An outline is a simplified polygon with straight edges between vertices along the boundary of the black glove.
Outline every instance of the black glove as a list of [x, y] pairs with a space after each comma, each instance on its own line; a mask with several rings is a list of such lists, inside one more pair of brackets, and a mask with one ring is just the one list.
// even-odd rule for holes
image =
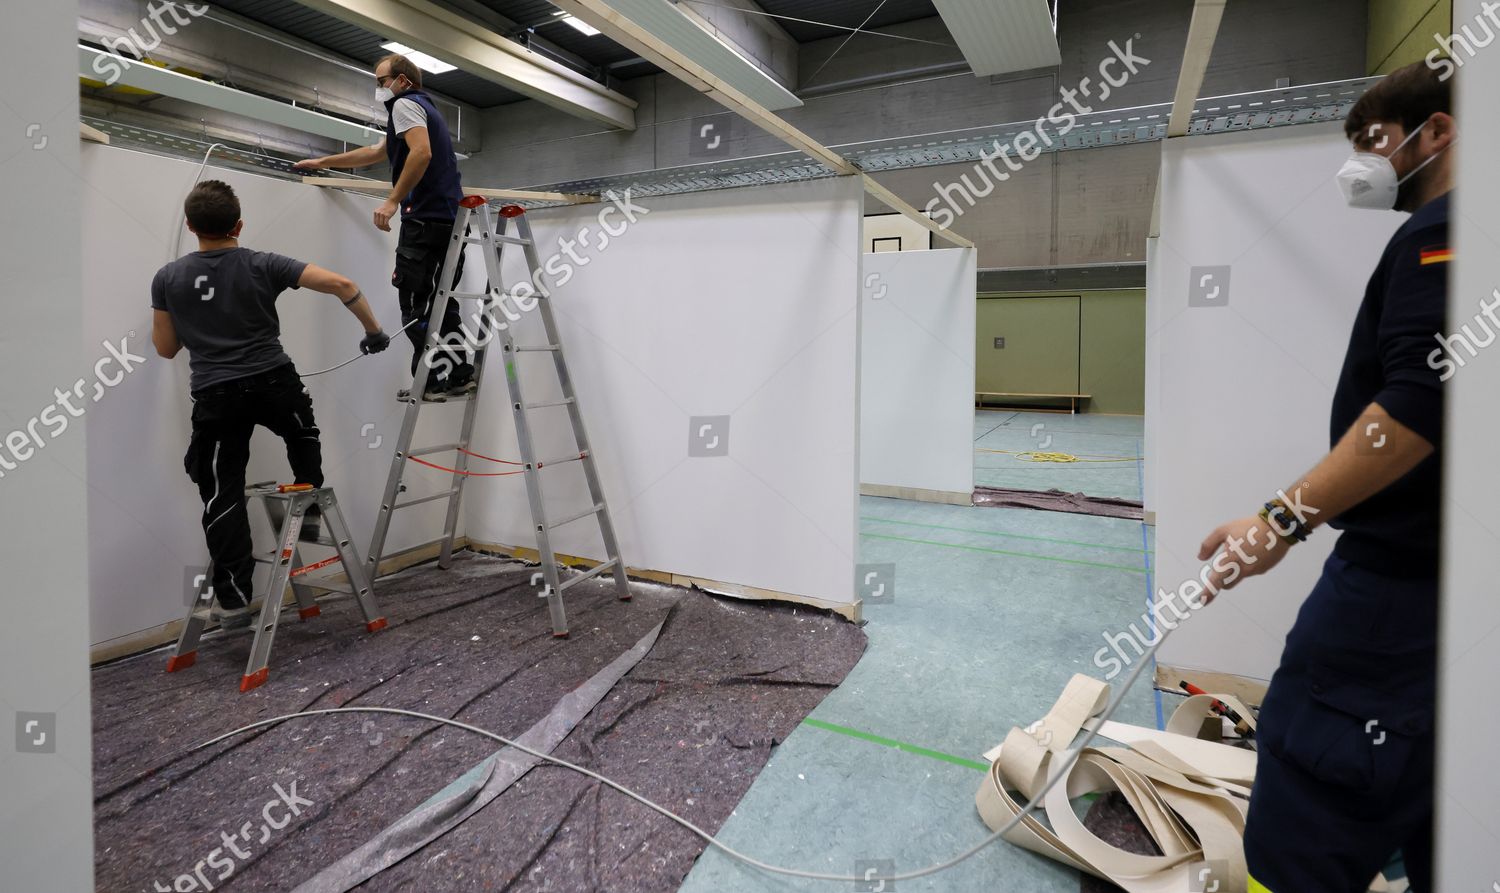
[[378, 353], [386, 349], [390, 342], [390, 337], [382, 331], [367, 334], [360, 342], [360, 347], [363, 354], [371, 354]]

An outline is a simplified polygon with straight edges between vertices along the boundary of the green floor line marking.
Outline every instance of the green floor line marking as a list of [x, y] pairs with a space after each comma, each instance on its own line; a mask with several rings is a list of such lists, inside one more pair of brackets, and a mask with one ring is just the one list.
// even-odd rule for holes
[[859, 520], [879, 523], [883, 523], [951, 531], [1012, 538], [1108, 550], [1124, 551], [1136, 554], [1144, 554], [1144, 550], [1135, 547], [1119, 546], [1056, 539], [1052, 538], [938, 525], [933, 525], [907, 521], [862, 516]]
[[927, 757], [983, 772], [988, 772], [989, 764], [968, 759], [902, 742], [811, 718], [804, 718], [803, 724], [921, 756]]
[[1142, 567], [1123, 566], [1033, 554], [1008, 551], [934, 541], [930, 541], [868, 533], [860, 533], [862, 537], [944, 547], [1006, 556], [1026, 558], [1123, 571], [1139, 574], [1146, 574], [1146, 569]]

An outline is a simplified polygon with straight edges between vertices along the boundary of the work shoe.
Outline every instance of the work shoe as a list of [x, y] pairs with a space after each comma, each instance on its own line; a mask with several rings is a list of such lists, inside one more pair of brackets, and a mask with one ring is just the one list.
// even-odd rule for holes
[[249, 605], [234, 607], [226, 607], [216, 604], [210, 612], [210, 619], [218, 623], [223, 630], [230, 631], [248, 628], [254, 622], [254, 615]]
[[[428, 385], [423, 397], [423, 402], [445, 402], [447, 394], [447, 384], [441, 381], [435, 382], [429, 381]], [[397, 391], [397, 399], [401, 402], [411, 401], [412, 392], [410, 388], [404, 388]]]
[[471, 364], [465, 363], [456, 367], [449, 376], [445, 390], [450, 395], [462, 396], [474, 393], [477, 389], [477, 382], [475, 376], [475, 367]]

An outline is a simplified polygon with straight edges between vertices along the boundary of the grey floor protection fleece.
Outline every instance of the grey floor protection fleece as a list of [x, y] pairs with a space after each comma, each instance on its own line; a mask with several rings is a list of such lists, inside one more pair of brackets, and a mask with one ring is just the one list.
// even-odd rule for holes
[[[205, 639], [194, 667], [168, 676], [162, 651], [103, 667], [93, 674], [96, 887], [100, 890], [291, 890], [356, 849], [497, 752], [497, 741], [450, 727], [392, 715], [354, 714], [299, 719], [247, 733], [200, 751], [192, 746], [248, 723], [286, 713], [337, 706], [393, 706], [452, 718], [516, 738], [552, 711], [558, 702], [662, 624], [656, 643], [553, 752], [617, 780], [712, 831], [721, 826], [779, 743], [854, 666], [866, 645], [863, 631], [834, 615], [797, 606], [746, 603], [667, 586], [633, 583], [634, 602], [618, 602], [607, 581], [590, 580], [569, 590], [570, 639], [554, 640], [527, 566], [463, 553], [446, 572], [426, 565], [380, 581], [379, 596], [391, 626], [368, 636], [352, 600], [329, 602], [318, 619], [281, 618], [267, 684], [247, 694], [237, 691], [249, 642], [247, 635]], [[575, 772], [544, 764], [532, 769], [464, 823], [363, 884], [359, 890], [675, 891], [705, 844], [680, 826]]]
[[973, 504], [980, 507], [1021, 508], [1136, 520], [1144, 519], [1143, 506], [1141, 502], [1111, 497], [1096, 497], [1054, 489], [1043, 491], [1033, 491], [986, 487], [977, 487], [973, 495]]

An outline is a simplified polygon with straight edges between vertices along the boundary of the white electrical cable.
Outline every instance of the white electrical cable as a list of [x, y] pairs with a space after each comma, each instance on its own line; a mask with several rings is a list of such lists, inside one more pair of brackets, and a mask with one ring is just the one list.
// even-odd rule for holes
[[[363, 352], [343, 362], [328, 368], [300, 375], [303, 379], [315, 376], [320, 375], [340, 369], [364, 357], [370, 355]], [[399, 334], [405, 331], [420, 320], [422, 317], [415, 317], [397, 330], [395, 334]]]
[[[192, 185], [189, 189], [189, 194], [200, 182], [209, 160], [214, 150], [218, 148], [229, 149], [227, 145], [216, 142], [208, 148], [198, 169]], [[169, 255], [168, 262], [175, 260], [180, 255], [182, 231], [186, 229], [186, 214], [184, 210], [183, 217]], [[368, 355], [362, 352], [350, 359], [328, 368], [305, 374], [299, 377], [305, 378], [328, 373], [342, 368]], [[400, 334], [420, 320], [420, 316], [414, 318], [398, 329], [396, 334]]]
[[[854, 876], [802, 870], [771, 865], [739, 852], [689, 821], [641, 795], [595, 772], [562, 759], [530, 748], [492, 732], [451, 719], [397, 708], [369, 707], [345, 707], [305, 711], [262, 720], [216, 737], [192, 748], [198, 750], [247, 731], [297, 718], [340, 713], [385, 713], [412, 717], [445, 724], [487, 737], [543, 760], [578, 772], [614, 789], [691, 831], [732, 858], [766, 872], [808, 879], [841, 882], [863, 882], [870, 879]], [[1171, 630], [1167, 630], [1141, 657], [1112, 702], [1107, 706], [1098, 723], [1093, 725], [1082, 743], [1065, 751], [1061, 765], [1052, 770], [1048, 781], [1029, 803], [1006, 824], [976, 845], [949, 860], [914, 871], [897, 874], [883, 879], [893, 882], [911, 880], [939, 873], [954, 867], [991, 845], [1016, 826], [1041, 803], [1049, 792], [1071, 769], [1087, 746], [1097, 737], [1099, 728], [1111, 718], [1148, 663], [1152, 661]]]
[[[193, 183], [189, 188], [189, 193], [198, 185], [205, 170], [210, 156], [216, 148], [229, 149], [227, 145], [215, 142], [211, 145], [205, 153], [201, 164], [196, 173]], [[185, 209], [167, 260], [169, 263], [177, 259], [181, 252], [181, 244], [182, 234], [186, 227], [186, 214]]]

